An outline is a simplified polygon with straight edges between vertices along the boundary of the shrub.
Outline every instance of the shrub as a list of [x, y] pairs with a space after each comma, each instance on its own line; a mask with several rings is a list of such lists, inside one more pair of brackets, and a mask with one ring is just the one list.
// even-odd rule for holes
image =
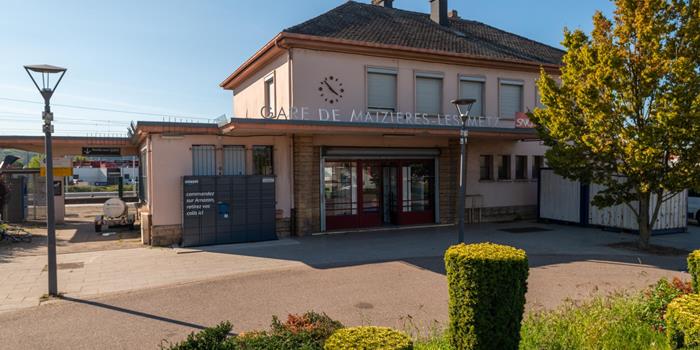
[[689, 282], [684, 282], [677, 278], [673, 278], [672, 283], [665, 279], [659, 280], [656, 285], [644, 292], [643, 303], [640, 311], [642, 320], [650, 324], [652, 328], [661, 332], [665, 332], [665, 324], [664, 315], [668, 304], [674, 299], [678, 297], [693, 292]]
[[666, 334], [668, 342], [672, 349], [694, 346], [700, 346], [700, 294], [688, 294], [675, 299], [669, 304], [665, 315], [667, 326]]
[[658, 349], [668, 349], [665, 334], [654, 329], [639, 316], [645, 303], [644, 294], [638, 293], [633, 295], [627, 295], [619, 294], [606, 297], [597, 297], [582, 303], [568, 302], [554, 310], [543, 311], [529, 314], [522, 322], [520, 350], [539, 350], [543, 349], [556, 350], [613, 349], [617, 350]]
[[692, 285], [695, 293], [700, 293], [700, 250], [696, 250], [689, 254], [687, 258], [688, 272], [690, 273], [692, 280]]
[[[223, 350], [232, 349], [229, 344], [225, 343], [226, 338], [232, 328], [231, 322], [223, 322], [214, 327], [206, 328], [198, 333], [191, 333], [185, 341], [174, 345], [170, 345], [166, 348], [173, 350]], [[166, 347], [161, 344], [161, 349]]]
[[453, 347], [457, 349], [517, 349], [520, 338], [520, 326], [524, 309], [528, 272], [528, 261], [525, 251], [511, 247], [489, 243], [467, 245], [461, 244], [452, 246], [445, 252], [445, 260], [449, 292], [449, 314], [450, 318], [448, 336]]
[[308, 312], [302, 315], [289, 315], [285, 323], [281, 322], [278, 318], [274, 317], [269, 331], [261, 331], [245, 333], [238, 336], [226, 337], [231, 329], [231, 323], [223, 322], [218, 326], [206, 329], [198, 333], [190, 334], [185, 342], [174, 345], [170, 345], [167, 349], [180, 350], [202, 350], [206, 349], [221, 350], [265, 350], [269, 349], [282, 350], [295, 350], [299, 349], [310, 350], [322, 350], [326, 339], [337, 330], [343, 327], [341, 323], [332, 319], [326, 315], [313, 312]]
[[326, 341], [324, 350], [354, 350], [358, 349], [369, 350], [413, 350], [413, 344], [410, 338], [405, 334], [390, 328], [382, 327], [365, 326], [363, 327], [356, 327], [340, 329], [334, 333]]

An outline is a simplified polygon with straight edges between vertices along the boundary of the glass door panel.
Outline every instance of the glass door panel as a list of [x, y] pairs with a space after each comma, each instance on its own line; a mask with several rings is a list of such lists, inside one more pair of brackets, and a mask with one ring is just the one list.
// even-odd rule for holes
[[361, 215], [360, 222], [362, 226], [367, 226], [380, 225], [382, 222], [382, 207], [381, 203], [382, 199], [381, 193], [382, 185], [382, 171], [379, 163], [371, 162], [361, 162], [362, 166], [361, 183], [362, 183], [361, 190]]
[[324, 168], [324, 192], [326, 223], [328, 229], [332, 229], [352, 227], [356, 225], [358, 210], [358, 190], [357, 167], [356, 162], [348, 161], [346, 162], [326, 162]]
[[406, 224], [427, 223], [434, 222], [434, 166], [432, 162], [426, 161], [404, 161], [401, 165], [401, 212], [399, 224]]

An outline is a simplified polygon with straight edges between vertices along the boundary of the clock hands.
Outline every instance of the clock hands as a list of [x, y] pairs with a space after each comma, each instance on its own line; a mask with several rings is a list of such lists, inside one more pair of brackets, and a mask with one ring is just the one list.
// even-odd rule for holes
[[329, 90], [337, 96], [339, 96], [339, 94], [330, 86], [326, 80], [324, 80], [324, 84], [328, 87]]

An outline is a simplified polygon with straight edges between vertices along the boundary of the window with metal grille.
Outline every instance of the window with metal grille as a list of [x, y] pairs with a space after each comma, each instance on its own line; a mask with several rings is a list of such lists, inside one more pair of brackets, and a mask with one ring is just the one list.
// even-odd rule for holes
[[237, 145], [227, 145], [223, 147], [223, 175], [245, 175], [245, 147]]
[[211, 176], [216, 175], [215, 146], [213, 145], [192, 145], [192, 174], [195, 176]]
[[273, 146], [253, 146], [253, 175], [274, 175], [273, 162]]

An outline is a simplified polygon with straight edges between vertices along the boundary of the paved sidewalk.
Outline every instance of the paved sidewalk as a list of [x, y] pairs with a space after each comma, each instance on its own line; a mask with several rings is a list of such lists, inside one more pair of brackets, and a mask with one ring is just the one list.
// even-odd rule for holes
[[[192, 282], [218, 277], [304, 266], [321, 269], [375, 262], [401, 260], [423, 257], [440, 257], [448, 246], [455, 243], [454, 227], [430, 227], [387, 231], [374, 231], [318, 236], [259, 243], [205, 247], [197, 249], [142, 248], [67, 254], [58, 255], [59, 270], [58, 275], [59, 291], [67, 296], [83, 298], [116, 292], [120, 292]], [[677, 272], [685, 269], [685, 257], [654, 258], [638, 253], [608, 248], [606, 244], [635, 240], [636, 236], [570, 226], [546, 225], [529, 222], [516, 222], [505, 224], [488, 224], [468, 226], [466, 239], [470, 242], [490, 241], [523, 248], [531, 255], [551, 255], [554, 263], [565, 263], [602, 257], [607, 260], [645, 264], [653, 260], [652, 266]], [[27, 256], [0, 263], [0, 312], [38, 305], [46, 290], [47, 277], [45, 256]], [[700, 230], [696, 227], [689, 233], [654, 237], [652, 242], [690, 250], [700, 248]], [[502, 228], [542, 227], [550, 231], [526, 233], [507, 233]]]
[[[67, 296], [82, 297], [96, 296], [101, 294], [177, 284], [234, 274], [295, 266], [298, 262], [230, 254], [222, 254], [163, 248], [145, 248], [140, 248], [58, 255], [58, 280], [59, 292]], [[46, 256], [16, 257], [13, 262], [0, 264], [0, 312], [39, 305], [41, 297], [47, 293], [47, 285]], [[282, 240], [239, 249], [258, 249], [299, 244], [291, 240]]]

